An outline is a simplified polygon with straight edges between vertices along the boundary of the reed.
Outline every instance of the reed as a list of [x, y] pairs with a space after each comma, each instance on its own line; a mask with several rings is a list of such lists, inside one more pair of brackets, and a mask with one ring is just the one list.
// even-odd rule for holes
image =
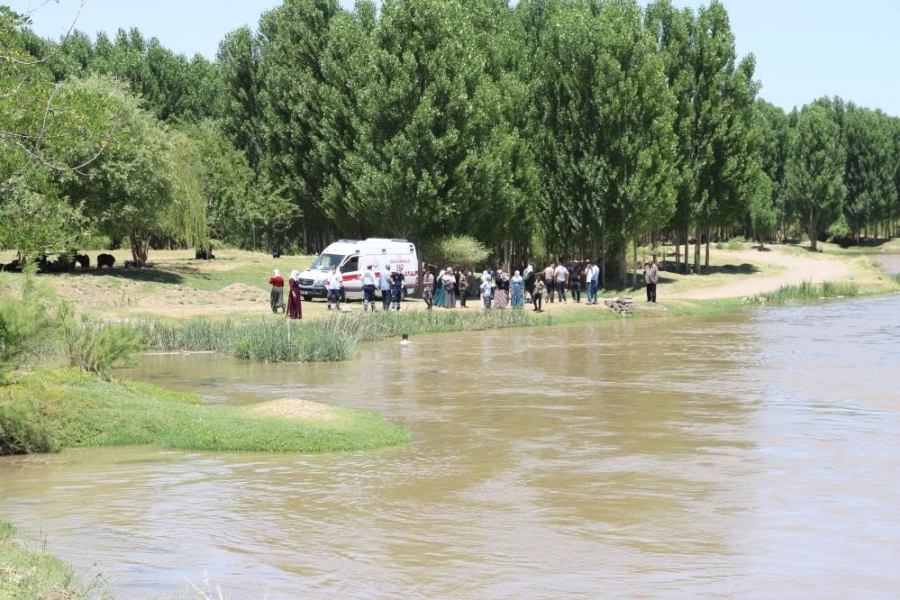
[[412, 335], [457, 331], [475, 331], [535, 325], [537, 321], [521, 310], [472, 311], [424, 311], [333, 314], [325, 318], [296, 321], [263, 317], [239, 321], [229, 320], [196, 319], [179, 322], [136, 322], [131, 324], [139, 333], [143, 344], [151, 349], [163, 351], [183, 350], [192, 351], [211, 351], [259, 362], [322, 362], [347, 360], [357, 356], [361, 342], [382, 340], [405, 333]]
[[857, 285], [853, 283], [822, 282], [819, 286], [807, 280], [802, 282], [798, 285], [784, 286], [773, 292], [757, 295], [751, 298], [749, 302], [757, 304], [780, 305], [792, 302], [809, 302], [832, 298], [853, 297], [859, 295], [859, 290]]

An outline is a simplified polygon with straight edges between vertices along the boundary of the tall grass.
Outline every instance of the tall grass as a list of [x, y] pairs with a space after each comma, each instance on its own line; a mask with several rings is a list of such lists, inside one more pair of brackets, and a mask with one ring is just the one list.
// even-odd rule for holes
[[212, 351], [260, 362], [322, 362], [347, 360], [357, 355], [361, 343], [399, 336], [402, 332], [412, 335], [457, 331], [475, 331], [534, 325], [537, 321], [521, 310], [496, 310], [492, 311], [420, 311], [334, 314], [327, 318], [298, 321], [263, 317], [239, 321], [229, 320], [196, 319], [180, 322], [136, 322], [131, 324], [140, 334], [142, 342], [149, 348], [164, 351], [182, 350], [193, 351]]
[[809, 302], [832, 298], [855, 297], [860, 293], [856, 283], [846, 283], [824, 282], [818, 285], [806, 280], [797, 285], [783, 286], [774, 292], [760, 294], [750, 298], [750, 302], [757, 304], [780, 305], [792, 302]]
[[14, 527], [9, 523], [0, 521], [0, 598], [18, 599], [37, 598], [71, 599], [76, 600], [92, 598], [112, 598], [111, 594], [104, 588], [105, 584], [102, 580], [95, 580], [89, 585], [79, 582], [72, 568], [57, 558], [23, 543]]

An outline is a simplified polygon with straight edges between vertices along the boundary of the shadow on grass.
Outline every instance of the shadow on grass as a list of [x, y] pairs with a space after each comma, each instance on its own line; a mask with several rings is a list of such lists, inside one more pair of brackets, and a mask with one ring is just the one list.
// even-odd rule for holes
[[182, 275], [168, 271], [151, 268], [135, 269], [113, 268], [100, 270], [94, 269], [83, 271], [80, 269], [64, 272], [52, 272], [38, 273], [42, 277], [86, 277], [90, 276], [97, 277], [104, 276], [143, 282], [170, 284], [181, 284], [186, 280]]

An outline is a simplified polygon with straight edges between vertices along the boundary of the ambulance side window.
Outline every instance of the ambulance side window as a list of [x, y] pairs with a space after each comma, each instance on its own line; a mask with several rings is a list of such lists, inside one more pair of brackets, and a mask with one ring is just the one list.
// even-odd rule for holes
[[340, 269], [342, 273], [354, 272], [359, 270], [359, 257], [355, 256], [348, 259]]

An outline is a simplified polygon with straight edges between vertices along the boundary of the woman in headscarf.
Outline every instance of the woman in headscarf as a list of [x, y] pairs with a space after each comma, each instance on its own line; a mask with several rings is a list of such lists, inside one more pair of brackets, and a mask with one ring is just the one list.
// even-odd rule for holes
[[444, 298], [445, 294], [444, 285], [444, 280], [445, 270], [442, 269], [438, 275], [435, 284], [435, 288], [433, 300], [433, 305], [439, 307], [444, 307]]
[[285, 309], [284, 296], [284, 280], [280, 273], [279, 269], [274, 269], [272, 276], [270, 278], [269, 282], [271, 286], [270, 297], [270, 306], [273, 313], [277, 313], [279, 308], [283, 310]]
[[509, 300], [510, 280], [508, 275], [504, 270], [499, 270], [499, 275], [496, 282], [497, 287], [494, 296], [494, 301], [496, 308], [505, 309], [508, 305]]
[[299, 282], [299, 276], [300, 272], [297, 270], [293, 270], [289, 278], [289, 295], [287, 307], [285, 313], [288, 318], [295, 319], [302, 319], [301, 293]]
[[456, 283], [454, 273], [452, 268], [448, 267], [443, 278], [444, 286], [444, 307], [455, 309], [456, 307]]
[[514, 308], [524, 308], [524, 280], [519, 271], [516, 270], [511, 280], [511, 306]]
[[491, 307], [491, 297], [493, 290], [492, 281], [488, 271], [485, 269], [481, 278], [480, 293], [482, 301], [482, 306], [485, 310], [489, 310]]

